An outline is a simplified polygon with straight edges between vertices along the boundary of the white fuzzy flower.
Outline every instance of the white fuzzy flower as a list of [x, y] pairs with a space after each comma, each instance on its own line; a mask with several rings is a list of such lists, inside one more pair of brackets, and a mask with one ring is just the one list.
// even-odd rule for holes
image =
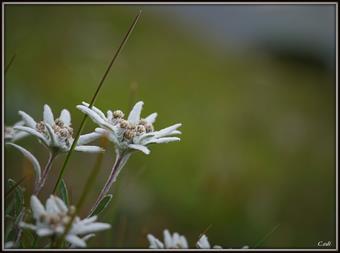
[[[203, 234], [200, 238], [196, 244], [197, 248], [204, 249], [211, 249], [211, 246], [206, 235]], [[213, 246], [214, 249], [222, 249], [222, 247], [217, 245]]]
[[[65, 229], [71, 218], [72, 213], [75, 211], [73, 207], [68, 208], [62, 200], [56, 196], [51, 195], [46, 202], [45, 208], [36, 195], [32, 195], [30, 201], [33, 217], [35, 220], [35, 225], [22, 222], [19, 224], [23, 228], [27, 228], [35, 231], [39, 237], [50, 236], [60, 236], [64, 233]], [[96, 222], [97, 216], [93, 216], [82, 220], [78, 217], [74, 218], [71, 228], [65, 237], [68, 242], [71, 243], [71, 247], [86, 247], [86, 240], [93, 236], [93, 232], [109, 229], [112, 225], [104, 223]]]
[[[25, 123], [25, 126], [15, 126], [14, 129], [26, 132], [36, 137], [53, 153], [68, 152], [74, 140], [72, 136], [73, 134], [73, 129], [71, 126], [71, 117], [69, 111], [65, 109], [62, 110], [59, 118], [55, 119], [51, 109], [48, 105], [44, 105], [43, 121], [37, 122], [29, 115], [22, 111], [18, 111], [22, 118]], [[76, 147], [75, 148], [76, 151], [89, 152], [101, 152], [104, 150], [97, 146], [84, 145], [100, 137], [100, 134], [94, 132], [80, 136]]]
[[149, 248], [154, 249], [188, 249], [188, 244], [186, 239], [183, 235], [179, 235], [179, 234], [175, 232], [172, 236], [169, 231], [167, 229], [163, 231], [164, 239], [164, 243], [152, 235], [150, 234], [147, 235], [147, 239], [149, 240]]
[[11, 126], [5, 126], [4, 131], [4, 136], [5, 142], [13, 142], [18, 141], [18, 140], [23, 138], [29, 135], [28, 133], [14, 128], [18, 126], [22, 126], [26, 123], [24, 121], [20, 121]]
[[83, 105], [78, 105], [77, 108], [90, 117], [94, 122], [100, 126], [100, 128], [96, 128], [96, 132], [105, 136], [116, 145], [117, 150], [121, 152], [128, 150], [130, 151], [135, 150], [139, 150], [146, 154], [150, 154], [150, 150], [146, 146], [154, 143], [165, 143], [179, 141], [180, 138], [171, 136], [182, 133], [176, 129], [182, 125], [180, 124], [176, 124], [158, 131], [154, 131], [153, 124], [157, 118], [157, 113], [153, 113], [143, 119], [140, 118], [141, 111], [143, 106], [143, 102], [139, 101], [134, 106], [126, 120], [124, 118], [124, 113], [119, 110], [113, 112], [109, 110], [106, 115], [99, 109], [95, 107], [89, 108], [89, 104], [83, 102]]

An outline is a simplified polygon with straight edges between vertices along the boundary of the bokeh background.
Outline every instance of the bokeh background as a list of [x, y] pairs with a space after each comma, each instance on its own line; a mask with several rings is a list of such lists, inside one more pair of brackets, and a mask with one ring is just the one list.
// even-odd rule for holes
[[[90, 240], [89, 246], [98, 248], [148, 248], [147, 232], [161, 237], [164, 228], [184, 234], [193, 247], [200, 233], [207, 231], [210, 242], [228, 248], [239, 248], [245, 245], [262, 248], [316, 248], [319, 241], [330, 241], [335, 246], [335, 5], [5, 5], [5, 65], [15, 54], [15, 58], [5, 77], [5, 124], [10, 125], [19, 120], [18, 110], [24, 110], [37, 120], [42, 118], [43, 104], [48, 103], [57, 115], [63, 107], [71, 110], [73, 126], [77, 130], [82, 114], [74, 107], [82, 101], [89, 101], [115, 50], [139, 9], [143, 11], [141, 19], [109, 75], [95, 105], [104, 110], [120, 108], [127, 114], [137, 100], [145, 101], [143, 116], [156, 111], [159, 115], [155, 127], [159, 129], [178, 122], [182, 123], [182, 142], [153, 146], [149, 156], [139, 153], [132, 156], [111, 191], [114, 196], [109, 208], [102, 214], [100, 220], [111, 223], [113, 230], [98, 233], [96, 238]], [[74, 152], [65, 174], [65, 180], [69, 187], [73, 203], [77, 202], [97, 156]], [[14, 149], [6, 148], [5, 154], [6, 176], [19, 180], [23, 175], [32, 173], [31, 165]], [[114, 160], [113, 146], [109, 145], [100, 172], [81, 212], [84, 217], [106, 179]], [[18, 142], [33, 152], [43, 164], [47, 161], [47, 153], [32, 136]], [[51, 192], [63, 161], [64, 155], [55, 162], [43, 199]], [[92, 131], [96, 125], [89, 119], [84, 132]], [[27, 204], [32, 182], [26, 180]]]

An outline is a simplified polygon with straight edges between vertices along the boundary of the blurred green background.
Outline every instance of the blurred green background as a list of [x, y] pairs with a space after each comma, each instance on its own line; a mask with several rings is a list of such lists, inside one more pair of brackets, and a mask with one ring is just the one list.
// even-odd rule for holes
[[[164, 227], [184, 234], [193, 248], [200, 233], [206, 230], [210, 242], [228, 248], [238, 248], [244, 246], [268, 248], [316, 248], [319, 241], [330, 241], [335, 248], [335, 75], [333, 55], [325, 55], [331, 64], [326, 64], [323, 59], [307, 49], [314, 44], [307, 41], [300, 47], [293, 47], [295, 35], [283, 34], [284, 40], [267, 36], [264, 41], [275, 41], [270, 45], [253, 43], [253, 47], [237, 49], [228, 40], [229, 30], [220, 29], [218, 33], [227, 36], [222, 41], [208, 33], [215, 26], [210, 24], [200, 31], [200, 24], [181, 21], [176, 8], [183, 13], [198, 8], [209, 18], [214, 19], [216, 8], [227, 10], [233, 6], [223, 5], [211, 10], [209, 6], [61, 5], [6, 5], [5, 10], [5, 64], [15, 55], [15, 59], [5, 77], [5, 125], [11, 125], [20, 119], [17, 110], [23, 110], [37, 120], [42, 119], [43, 104], [48, 103], [57, 115], [63, 107], [71, 110], [73, 126], [76, 130], [83, 115], [74, 107], [82, 101], [89, 101], [115, 50], [139, 9], [144, 10], [141, 19], [109, 75], [95, 105], [104, 110], [120, 108], [127, 114], [137, 100], [145, 101], [143, 116], [155, 111], [159, 114], [155, 127], [159, 129], [178, 122], [182, 123], [182, 142], [152, 146], [150, 156], [139, 153], [132, 156], [111, 191], [114, 195], [112, 205], [101, 215], [100, 220], [112, 224], [113, 230], [98, 233], [89, 243], [89, 247], [102, 248], [148, 248], [147, 232], [161, 238]], [[72, 202], [76, 203], [96, 159], [96, 155], [74, 152], [64, 176], [72, 195]], [[29, 163], [14, 149], [6, 148], [5, 154], [6, 176], [17, 180], [32, 171]], [[85, 216], [109, 174], [114, 158], [113, 148], [111, 144], [105, 155], [101, 170], [81, 215]], [[47, 153], [32, 136], [17, 142], [32, 151], [43, 165], [46, 161]], [[43, 198], [50, 194], [63, 161], [64, 155], [56, 161]], [[237, 22], [232, 23], [220, 20], [216, 23], [232, 26], [235, 31], [242, 30]], [[97, 126], [88, 119], [84, 133], [92, 130]], [[23, 184], [27, 189], [27, 204], [32, 183], [28, 181]], [[263, 241], [261, 240], [276, 227], [275, 231]], [[253, 34], [260, 34], [262, 30], [254, 29]], [[280, 22], [291, 22], [288, 16]]]

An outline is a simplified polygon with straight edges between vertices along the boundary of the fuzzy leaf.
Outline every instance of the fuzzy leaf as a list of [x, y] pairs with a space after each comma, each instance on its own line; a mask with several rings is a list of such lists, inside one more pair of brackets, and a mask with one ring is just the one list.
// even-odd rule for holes
[[68, 190], [65, 182], [62, 178], [60, 185], [59, 183], [58, 191], [59, 195], [66, 205], [67, 207], [69, 204], [69, 199]]
[[107, 207], [110, 202], [112, 198], [112, 194], [109, 194], [107, 195], [101, 200], [96, 208], [91, 214], [90, 216], [98, 215], [99, 214]]

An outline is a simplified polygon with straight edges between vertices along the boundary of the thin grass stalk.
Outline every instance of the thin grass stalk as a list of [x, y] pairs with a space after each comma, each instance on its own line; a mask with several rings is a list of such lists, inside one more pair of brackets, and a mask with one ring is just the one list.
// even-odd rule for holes
[[6, 74], [12, 64], [13, 63], [16, 56], [16, 54], [14, 54], [10, 60], [10, 61], [5, 67], [4, 73]]
[[57, 155], [56, 153], [50, 153], [48, 160], [46, 164], [42, 175], [41, 180], [36, 183], [34, 191], [34, 195], [38, 196], [40, 193], [45, 184], [50, 171], [52, 166], [52, 164]]
[[[132, 32], [140, 17], [142, 12], [140, 9], [138, 14], [137, 14], [122, 41], [119, 47], [115, 53], [108, 67], [103, 76], [93, 97], [90, 103], [89, 108], [91, 108], [92, 107], [101, 88], [113, 64], [117, 58], [127, 41], [129, 37]], [[55, 186], [53, 192], [55, 193], [59, 185], [65, 170], [66, 166], [74, 148], [78, 140], [87, 118], [87, 115], [85, 114], [73, 143], [65, 159], [65, 161], [61, 170]], [[57, 246], [61, 244], [64, 241], [65, 237], [71, 228], [73, 221], [76, 216], [76, 212], [75, 211], [73, 215], [72, 215], [70, 220], [66, 226], [65, 230], [58, 243], [57, 242]], [[80, 198], [81, 202], [79, 200], [78, 204], [78, 208], [76, 208], [76, 211], [80, 209], [85, 199], [85, 196]], [[83, 190], [83, 195], [86, 195], [89, 190], [89, 188]], [[94, 182], [94, 178], [90, 178], [89, 180], [93, 180]]]
[[[140, 10], [122, 41], [119, 47], [115, 53], [112, 59], [101, 80], [90, 102], [89, 107], [90, 109], [93, 106], [101, 88], [102, 88], [104, 82], [113, 64], [119, 55], [121, 51], [126, 43], [130, 35], [138, 21], [141, 14], [141, 10]], [[64, 173], [66, 166], [75, 147], [81, 133], [85, 125], [85, 123], [88, 117], [87, 114], [85, 114], [78, 130], [76, 136], [66, 157], [63, 165], [58, 177], [56, 184], [54, 188], [53, 193], [55, 193], [60, 183]]]

